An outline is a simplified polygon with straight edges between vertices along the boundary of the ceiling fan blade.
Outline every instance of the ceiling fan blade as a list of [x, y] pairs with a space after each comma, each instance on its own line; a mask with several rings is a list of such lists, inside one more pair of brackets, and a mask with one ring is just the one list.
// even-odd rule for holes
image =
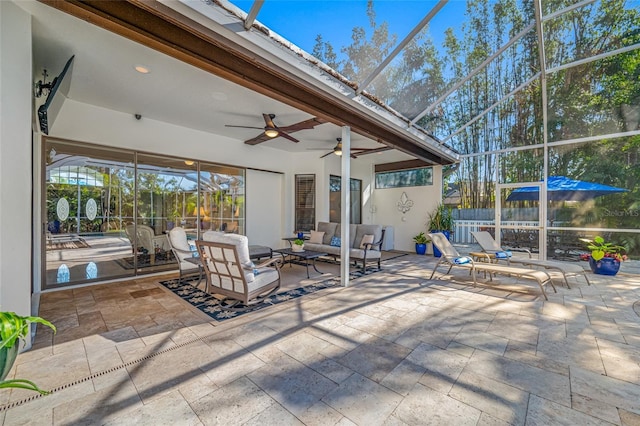
[[252, 145], [256, 145], [258, 144], [266, 141], [272, 139], [264, 134], [265, 133], [262, 133], [257, 136], [251, 139], [244, 141], [245, 144]]
[[[327, 121], [323, 119], [315, 117], [304, 121], [280, 128], [272, 121], [276, 117], [275, 114], [268, 114], [262, 113], [265, 124], [264, 128], [251, 126], [229, 125], [225, 125], [226, 127], [245, 128], [262, 130], [266, 131], [272, 129], [278, 132], [277, 137], [282, 137], [298, 144], [299, 140], [289, 135], [288, 133], [303, 130], [313, 129], [315, 126], [326, 123]], [[274, 138], [269, 137], [264, 134], [262, 134], [250, 139], [246, 140], [244, 144], [255, 145], [267, 141]]]
[[238, 128], [256, 129], [264, 129], [261, 127], [246, 126], [236, 125], [225, 125], [225, 127]]
[[262, 114], [266, 125], [266, 127], [277, 129], [277, 127], [273, 122], [273, 118], [275, 118], [275, 115], [273, 114], [264, 114], [265, 113]]
[[331, 151], [325, 154], [320, 157], [321, 159], [326, 157], [334, 153], [332, 152], [334, 151]]
[[315, 117], [292, 125], [278, 128], [280, 131], [287, 132], [294, 132], [303, 130], [307, 130], [315, 128], [315, 126], [326, 123], [326, 120], [319, 118]]
[[293, 137], [282, 131], [280, 130], [282, 129], [278, 129], [279, 133], [279, 137], [282, 137], [296, 143], [300, 141], [299, 140]]

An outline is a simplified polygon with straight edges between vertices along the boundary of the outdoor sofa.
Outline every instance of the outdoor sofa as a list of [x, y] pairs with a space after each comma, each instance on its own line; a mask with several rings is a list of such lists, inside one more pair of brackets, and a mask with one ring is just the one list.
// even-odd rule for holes
[[[377, 262], [378, 269], [380, 267], [382, 242], [384, 237], [384, 231], [382, 225], [364, 224], [350, 224], [349, 236], [350, 240], [348, 243], [350, 259], [357, 265], [360, 261], [362, 265], [362, 272], [366, 272], [366, 266], [367, 262]], [[311, 231], [309, 240], [305, 241], [304, 248], [308, 250], [324, 252], [335, 258], [339, 258], [342, 243], [341, 239], [341, 224], [333, 222], [318, 222], [316, 230]]]

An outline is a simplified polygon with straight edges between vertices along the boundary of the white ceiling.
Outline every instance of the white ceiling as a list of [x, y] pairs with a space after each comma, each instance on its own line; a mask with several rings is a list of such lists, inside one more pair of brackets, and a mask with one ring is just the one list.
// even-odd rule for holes
[[[276, 114], [275, 125], [282, 127], [309, 119], [311, 115], [227, 81], [211, 74], [40, 3], [30, 1], [18, 3], [33, 15], [32, 31], [33, 35], [34, 75], [37, 80], [42, 78], [42, 70], [47, 69], [49, 81], [59, 74], [69, 58], [75, 54], [69, 98], [81, 102], [195, 129], [244, 141], [260, 134], [261, 130], [224, 127], [225, 124], [264, 127], [263, 113]], [[277, 138], [264, 142], [263, 145], [288, 151], [299, 152], [317, 148], [331, 150], [341, 132], [338, 126], [327, 123], [310, 130], [296, 132], [291, 135], [302, 142], [297, 144], [282, 138]], [[352, 147], [373, 148], [383, 146], [352, 132]], [[134, 70], [135, 65], [144, 65], [152, 71], [148, 74], [141, 74]], [[406, 158], [411, 158], [394, 150], [396, 161], [398, 154]], [[55, 123], [51, 129], [55, 135]]]

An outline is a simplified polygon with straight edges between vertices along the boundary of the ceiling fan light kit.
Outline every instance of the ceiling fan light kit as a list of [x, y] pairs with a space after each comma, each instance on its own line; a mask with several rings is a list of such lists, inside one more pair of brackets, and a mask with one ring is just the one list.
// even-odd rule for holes
[[335, 146], [333, 151], [335, 155], [340, 156], [342, 155], [342, 149], [341, 138], [338, 138], [338, 144]]
[[279, 135], [279, 131], [275, 129], [271, 128], [266, 128], [264, 132], [267, 137], [273, 138], [277, 137]]

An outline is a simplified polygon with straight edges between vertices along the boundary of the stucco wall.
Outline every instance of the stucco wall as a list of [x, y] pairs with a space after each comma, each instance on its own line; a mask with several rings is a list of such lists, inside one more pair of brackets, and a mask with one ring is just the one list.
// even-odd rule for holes
[[31, 75], [31, 16], [11, 2], [0, 1], [0, 192], [2, 199], [0, 206], [0, 310], [13, 311], [23, 315], [30, 315], [31, 273], [31, 210], [31, 154], [32, 150], [31, 123], [32, 94]]

